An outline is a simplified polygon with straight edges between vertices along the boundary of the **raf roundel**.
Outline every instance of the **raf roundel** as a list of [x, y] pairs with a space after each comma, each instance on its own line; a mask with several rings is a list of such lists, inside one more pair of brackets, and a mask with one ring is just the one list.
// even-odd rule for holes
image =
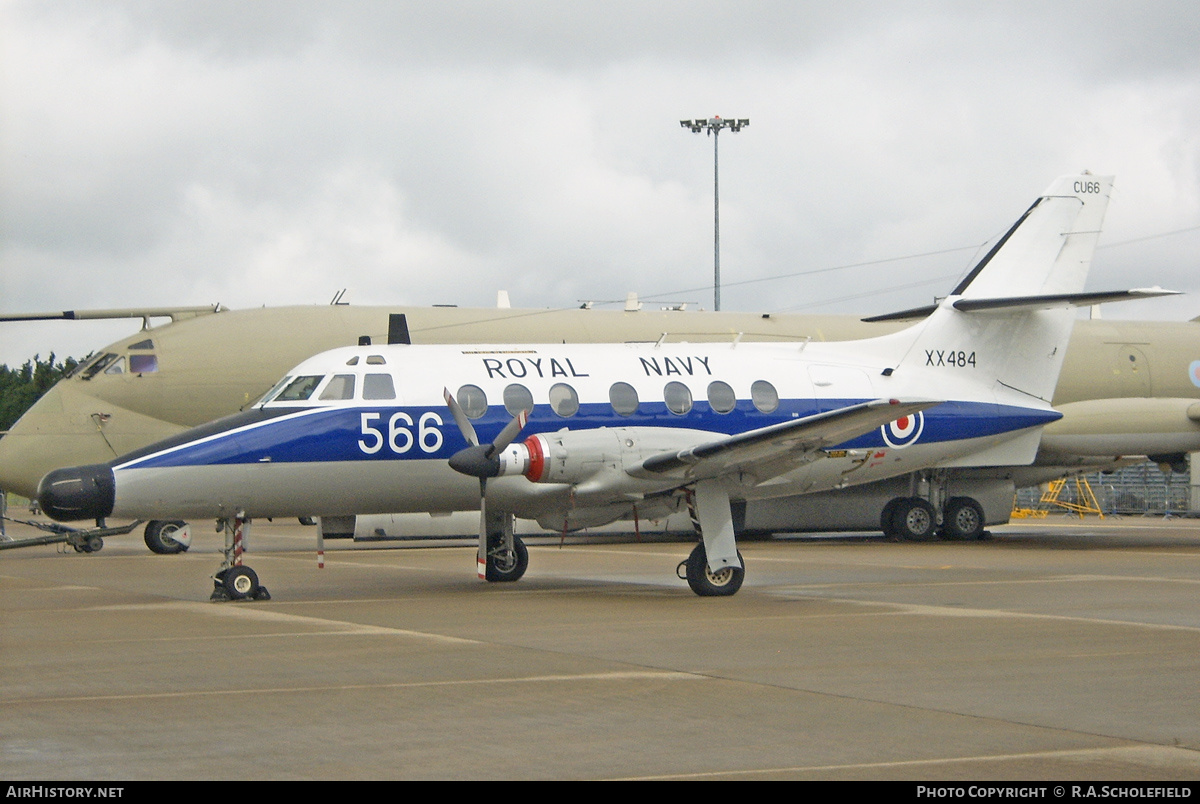
[[915, 414], [904, 416], [881, 427], [881, 431], [884, 442], [891, 448], [904, 448], [917, 441], [923, 429], [924, 419], [922, 411]]

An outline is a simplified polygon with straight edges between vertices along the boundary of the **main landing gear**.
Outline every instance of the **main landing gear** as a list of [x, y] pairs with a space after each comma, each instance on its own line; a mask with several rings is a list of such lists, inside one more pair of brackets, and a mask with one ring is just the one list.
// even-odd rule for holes
[[213, 575], [214, 587], [210, 600], [215, 601], [246, 600], [270, 600], [271, 596], [265, 586], [260, 584], [257, 574], [250, 568], [241, 564], [245, 546], [245, 539], [251, 520], [240, 515], [231, 519], [218, 519], [218, 529], [223, 530], [226, 538], [225, 551], [225, 560], [220, 570]]
[[977, 501], [969, 497], [953, 497], [947, 500], [940, 514], [927, 499], [915, 497], [893, 498], [885, 507], [881, 515], [881, 528], [886, 536], [895, 541], [929, 541], [936, 537], [948, 540], [970, 540], [982, 538], [984, 532], [984, 511]]
[[701, 481], [685, 492], [691, 520], [701, 539], [687, 559], [677, 567], [677, 576], [686, 579], [693, 592], [699, 596], [732, 596], [741, 588], [745, 573], [742, 555], [737, 549], [728, 493], [715, 481]]

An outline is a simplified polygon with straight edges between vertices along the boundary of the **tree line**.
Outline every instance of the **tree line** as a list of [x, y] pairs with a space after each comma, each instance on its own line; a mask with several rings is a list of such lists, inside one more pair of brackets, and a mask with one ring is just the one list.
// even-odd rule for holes
[[70, 357], [58, 362], [52, 352], [45, 361], [36, 356], [18, 368], [12, 368], [0, 363], [0, 432], [7, 430], [48, 390], [57, 382], [76, 368], [80, 361]]

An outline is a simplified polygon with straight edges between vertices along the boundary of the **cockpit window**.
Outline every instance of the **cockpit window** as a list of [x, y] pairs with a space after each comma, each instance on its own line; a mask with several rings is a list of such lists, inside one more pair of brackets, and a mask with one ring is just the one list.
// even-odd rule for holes
[[125, 357], [119, 357], [109, 365], [105, 370], [105, 374], [110, 375], [117, 375], [125, 373]]
[[354, 395], [356, 377], [352, 374], [333, 375], [319, 396], [319, 400], [324, 401], [353, 399]]
[[98, 373], [108, 367], [118, 356], [113, 353], [104, 353], [96, 358], [92, 363], [82, 370], [80, 375], [82, 380], [90, 380]]
[[345, 362], [347, 366], [354, 366], [358, 365], [359, 361], [359, 357], [356, 355], [351, 357], [351, 358]]
[[367, 365], [386, 365], [386, 359], [381, 355], [374, 354], [367, 356], [366, 361]]
[[289, 375], [284, 377], [279, 381], [255, 403], [255, 406], [260, 405], [272, 400], [277, 393], [291, 381], [292, 377]]
[[129, 363], [129, 372], [137, 374], [153, 373], [158, 371], [157, 356], [154, 354], [131, 354], [128, 359]]
[[393, 380], [391, 374], [373, 373], [364, 376], [363, 389], [363, 400], [388, 400], [395, 399], [396, 395]]
[[294, 378], [273, 401], [280, 402], [294, 402], [308, 400], [322, 379], [324, 375], [306, 375]]
[[131, 350], [152, 350], [154, 347], [151, 339], [145, 339], [127, 347]]

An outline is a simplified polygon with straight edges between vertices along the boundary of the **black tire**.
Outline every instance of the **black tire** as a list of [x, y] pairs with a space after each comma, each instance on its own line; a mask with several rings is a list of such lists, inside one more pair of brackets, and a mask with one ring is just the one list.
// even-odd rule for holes
[[967, 497], [953, 497], [947, 502], [944, 512], [942, 532], [943, 538], [954, 540], [974, 540], [980, 538], [984, 531], [984, 512], [981, 505], [974, 499]]
[[892, 518], [893, 528], [900, 539], [908, 541], [926, 541], [934, 537], [937, 527], [936, 512], [932, 505], [924, 499], [916, 497], [900, 499], [894, 509]]
[[223, 585], [231, 600], [240, 600], [257, 597], [260, 587], [259, 581], [256, 574], [251, 568], [244, 566], [237, 566], [226, 569], [221, 579]]
[[729, 567], [712, 574], [707, 564], [707, 555], [702, 541], [693, 549], [686, 562], [686, 577], [689, 585], [694, 593], [699, 596], [732, 596], [739, 590], [744, 580], [744, 564], [740, 551], [736, 554], [743, 566], [738, 568]]
[[182, 528], [187, 524], [183, 521], [173, 520], [151, 520], [144, 529], [144, 540], [148, 548], [156, 554], [177, 554], [187, 550], [187, 546], [171, 538], [171, 534]]
[[496, 534], [489, 537], [485, 576], [488, 582], [516, 582], [525, 574], [528, 564], [528, 551], [522, 540], [514, 535], [512, 552], [503, 549], [503, 535]]
[[893, 498], [884, 507], [881, 513], [880, 522], [880, 526], [883, 533], [886, 538], [892, 541], [900, 541], [900, 536], [896, 530], [893, 520], [896, 507], [899, 503], [903, 501], [903, 498]]

